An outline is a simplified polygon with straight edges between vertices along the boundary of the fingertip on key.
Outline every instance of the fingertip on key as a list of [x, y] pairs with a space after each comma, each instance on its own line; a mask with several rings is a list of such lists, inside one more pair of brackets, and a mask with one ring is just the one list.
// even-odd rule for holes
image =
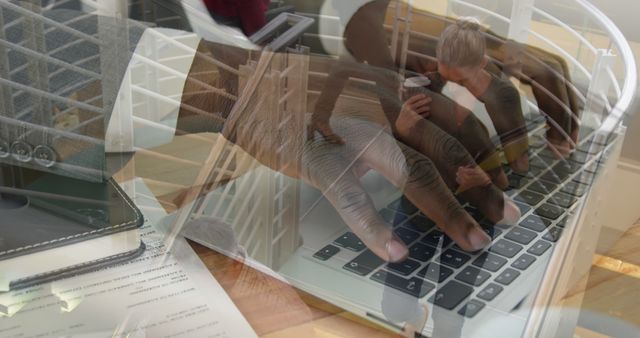
[[406, 246], [399, 240], [395, 238], [391, 238], [393, 239], [388, 240], [386, 244], [386, 248], [388, 256], [388, 260], [391, 262], [398, 262], [403, 260], [407, 258], [408, 254], [408, 250]]
[[517, 223], [521, 217], [521, 211], [513, 201], [503, 192], [504, 203], [503, 214], [503, 219], [496, 223], [500, 224], [512, 226], [517, 224]]
[[519, 172], [527, 172], [529, 169], [529, 159], [528, 154], [525, 153], [520, 156], [511, 163], [511, 167], [514, 171]]
[[478, 227], [474, 227], [467, 236], [467, 239], [471, 246], [471, 251], [475, 251], [480, 250], [484, 248], [490, 244], [491, 238], [483, 231]]

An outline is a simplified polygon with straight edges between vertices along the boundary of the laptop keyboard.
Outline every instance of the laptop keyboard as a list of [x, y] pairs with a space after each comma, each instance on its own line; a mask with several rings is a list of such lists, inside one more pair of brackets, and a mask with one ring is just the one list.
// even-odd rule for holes
[[488, 248], [474, 253], [465, 252], [436, 227], [435, 223], [404, 198], [399, 198], [380, 211], [381, 217], [394, 227], [393, 232], [408, 246], [409, 256], [405, 261], [397, 263], [387, 263], [375, 255], [351, 232], [347, 232], [314, 254], [313, 258], [323, 261], [330, 260], [343, 249], [359, 253], [342, 267], [347, 271], [418, 298], [429, 296], [427, 300], [437, 306], [450, 310], [458, 308], [458, 313], [469, 318], [473, 317], [532, 266], [541, 255], [545, 254], [560, 237], [570, 209], [585, 193], [598, 168], [598, 163], [585, 165], [590, 152], [595, 152], [585, 140], [567, 161], [560, 161], [546, 148], [533, 149], [530, 159], [530, 171], [525, 174], [515, 173], [505, 166], [509, 183], [507, 194], [513, 198], [523, 214], [518, 225], [508, 228], [490, 224], [478, 210], [460, 200], [467, 212], [482, 225], [494, 241]]

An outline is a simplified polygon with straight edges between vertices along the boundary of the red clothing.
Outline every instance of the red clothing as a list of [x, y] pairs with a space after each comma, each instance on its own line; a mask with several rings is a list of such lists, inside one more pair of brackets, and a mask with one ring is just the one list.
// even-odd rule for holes
[[269, 6], [270, 0], [204, 0], [204, 2], [210, 12], [220, 16], [239, 19], [243, 31], [246, 35], [250, 35], [254, 33], [264, 26], [266, 23], [265, 13]]

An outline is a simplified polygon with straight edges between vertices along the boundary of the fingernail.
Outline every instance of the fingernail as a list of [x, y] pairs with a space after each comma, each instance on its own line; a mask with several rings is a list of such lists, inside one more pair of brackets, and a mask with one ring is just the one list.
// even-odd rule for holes
[[472, 247], [472, 250], [475, 251], [485, 248], [491, 242], [491, 238], [483, 231], [477, 228], [475, 228], [469, 233], [467, 238]]
[[503, 194], [504, 202], [503, 219], [498, 222], [498, 224], [502, 224], [511, 226], [516, 225], [519, 220], [521, 216], [521, 211], [513, 201], [504, 193]]
[[408, 254], [408, 250], [407, 250], [406, 246], [397, 239], [393, 238], [386, 243], [386, 247], [389, 258], [389, 261], [393, 262], [397, 262], [402, 260], [406, 258]]
[[527, 171], [529, 168], [529, 159], [527, 154], [524, 154], [518, 158], [515, 162], [515, 165], [519, 171]]

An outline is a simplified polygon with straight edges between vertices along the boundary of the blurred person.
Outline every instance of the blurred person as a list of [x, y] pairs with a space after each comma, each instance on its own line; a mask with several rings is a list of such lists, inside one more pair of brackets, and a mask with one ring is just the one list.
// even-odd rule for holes
[[[488, 131], [472, 112], [435, 94], [440, 94], [448, 81], [456, 83], [465, 88], [485, 106], [502, 142], [506, 160], [516, 172], [525, 172], [528, 168], [528, 158], [526, 154], [528, 147], [528, 139], [518, 91], [510, 81], [499, 78], [485, 70], [488, 60], [484, 35], [480, 31], [479, 22], [473, 18], [459, 18], [455, 25], [448, 26], [441, 35], [436, 48], [436, 54], [438, 61], [438, 72], [429, 72], [425, 74], [429, 80], [428, 90], [416, 97], [409, 98], [403, 107], [403, 113], [396, 123], [403, 126], [401, 135], [407, 143], [419, 150], [419, 134], [414, 132], [412, 138], [404, 135], [410, 128], [412, 123], [420, 123], [416, 116], [411, 117], [410, 112], [416, 112], [421, 116], [431, 120], [450, 134], [456, 136], [472, 155], [479, 159], [485, 170], [492, 172], [497, 185], [505, 189], [508, 183], [506, 177], [500, 168], [501, 164], [499, 155], [490, 141]], [[471, 168], [459, 168], [457, 179], [475, 179], [487, 182]]]
[[206, 6], [214, 20], [219, 23], [236, 27], [241, 29], [245, 35], [249, 36], [256, 32], [266, 24], [266, 19], [265, 14], [270, 4], [271, 0], [203, 0]]
[[[481, 27], [479, 29], [486, 38], [486, 54], [491, 58], [485, 64], [486, 71], [499, 78], [503, 74], [517, 77], [521, 82], [531, 86], [541, 111], [547, 117], [548, 125], [547, 139], [551, 148], [560, 156], [566, 156], [574, 148], [578, 133], [578, 117], [581, 105], [576, 96], [576, 91], [571, 83], [568, 68], [565, 61], [560, 57], [537, 48], [519, 44], [513, 41], [502, 38]], [[390, 0], [357, 0], [346, 2], [325, 2], [324, 5], [332, 8], [339, 17], [341, 23], [340, 30], [343, 34], [345, 51], [340, 57], [344, 60], [362, 62], [391, 70], [397, 70], [398, 65], [392, 56], [388, 44], [388, 33], [384, 27], [386, 13]], [[315, 107], [310, 129], [322, 135], [330, 141], [338, 143], [343, 139], [330, 128], [329, 120], [337, 99], [350, 75], [358, 76], [357, 71], [349, 71], [347, 66], [338, 66], [332, 70]], [[413, 29], [428, 36], [433, 35], [434, 39], [411, 35], [409, 39], [409, 48], [422, 54], [435, 56], [439, 30], [455, 24], [455, 20], [429, 13], [425, 19], [412, 25]], [[406, 69], [420, 73], [432, 72], [438, 69], [437, 62], [427, 61], [409, 53], [407, 57]], [[522, 148], [521, 142], [519, 146], [510, 146], [509, 157], [511, 166], [517, 171], [527, 170], [528, 164], [526, 148]], [[502, 122], [499, 127], [504, 134], [500, 140], [511, 139], [515, 134], [522, 133], [524, 126], [518, 123], [523, 119], [515, 118], [511, 115]], [[393, 125], [400, 109], [392, 103], [392, 98], [380, 96], [380, 100], [388, 120]], [[399, 79], [390, 78], [382, 79], [378, 78], [379, 91], [387, 94], [398, 90]], [[503, 181], [503, 174], [494, 173], [492, 177], [500, 186]], [[505, 106], [510, 106], [512, 102], [505, 102]], [[401, 60], [397, 54], [395, 60]], [[496, 172], [503, 169], [496, 167]]]

